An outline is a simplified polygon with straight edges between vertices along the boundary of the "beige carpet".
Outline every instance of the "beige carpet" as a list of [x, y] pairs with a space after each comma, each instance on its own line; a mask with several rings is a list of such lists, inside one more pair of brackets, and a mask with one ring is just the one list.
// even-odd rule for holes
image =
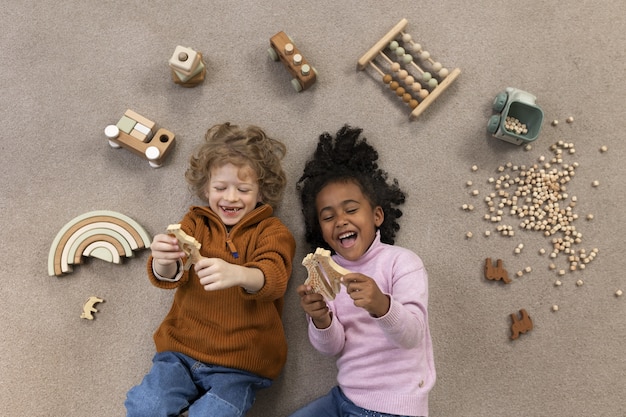
[[[334, 385], [334, 361], [313, 351], [306, 337], [305, 320], [294, 291], [307, 273], [298, 263], [307, 252], [295, 183], [321, 132], [335, 131], [345, 123], [364, 128], [366, 138], [380, 150], [381, 163], [409, 194], [397, 242], [421, 255], [430, 275], [430, 319], [438, 376], [430, 401], [431, 416], [626, 416], [625, 383], [626, 296], [617, 297], [614, 292], [626, 289], [624, 253], [625, 155], [626, 16], [623, 2], [558, 1], [367, 1], [268, 2], [68, 1], [5, 1], [0, 17], [0, 115], [2, 122], [0, 149], [0, 289], [0, 415], [8, 417], [37, 416], [123, 416], [125, 393], [147, 373], [154, 350], [151, 335], [170, 307], [172, 293], [151, 287], [143, 270], [150, 251], [138, 250], [120, 265], [89, 257], [63, 277], [48, 276], [48, 256], [55, 237], [71, 219], [95, 210], [115, 211], [133, 219], [152, 236], [180, 219], [189, 205], [197, 203], [187, 189], [183, 175], [190, 154], [209, 126], [223, 121], [259, 125], [287, 144], [289, 188], [278, 214], [293, 231], [300, 246], [283, 316], [290, 347], [287, 367], [273, 386], [260, 394], [250, 416], [285, 416]], [[575, 198], [576, 227], [583, 237], [574, 250], [600, 251], [584, 270], [570, 271], [566, 253], [550, 260], [551, 241], [540, 232], [522, 230], [506, 208], [498, 224], [484, 219], [489, 212], [485, 200], [500, 175], [518, 176], [521, 168], [553, 156], [548, 147], [559, 140], [575, 144], [575, 153], [564, 152], [562, 164], [580, 164], [567, 186], [568, 199]], [[409, 108], [381, 83], [374, 68], [357, 72], [356, 61], [402, 18], [408, 19], [407, 32], [446, 67], [462, 69], [460, 77], [416, 120], [409, 120]], [[511, 86], [534, 94], [545, 115], [540, 134], [530, 150], [491, 137], [485, 130], [495, 94]], [[104, 127], [117, 122], [129, 108], [176, 134], [176, 144], [160, 170], [126, 150], [111, 149], [104, 135]], [[284, 29], [318, 72], [318, 81], [308, 90], [297, 94], [284, 67], [268, 58], [269, 38]], [[201, 51], [208, 67], [205, 82], [194, 88], [184, 88], [173, 83], [167, 62], [178, 44]], [[512, 281], [509, 285], [483, 278], [486, 257], [503, 260]], [[511, 315], [525, 308], [534, 322], [533, 330], [511, 341]], [[79, 318], [89, 296], [102, 297], [93, 321]], [[496, 225], [511, 225], [516, 235], [504, 237]]]

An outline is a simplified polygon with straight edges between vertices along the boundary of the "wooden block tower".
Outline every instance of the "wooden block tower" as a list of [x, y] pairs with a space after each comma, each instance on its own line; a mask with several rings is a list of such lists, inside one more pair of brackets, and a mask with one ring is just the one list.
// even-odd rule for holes
[[204, 81], [206, 73], [206, 66], [203, 60], [202, 54], [190, 48], [178, 45], [176, 48], [172, 56], [169, 61], [169, 65], [171, 69], [171, 75], [174, 82], [184, 87], [194, 87]]

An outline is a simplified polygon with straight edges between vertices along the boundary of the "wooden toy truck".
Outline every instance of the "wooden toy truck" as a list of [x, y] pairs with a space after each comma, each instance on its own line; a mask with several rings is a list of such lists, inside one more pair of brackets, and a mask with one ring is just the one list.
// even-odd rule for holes
[[280, 60], [288, 71], [294, 78], [290, 81], [297, 93], [305, 90], [315, 83], [317, 76], [316, 70], [310, 65], [297, 48], [292, 41], [291, 38], [281, 31], [270, 38], [270, 43], [271, 47], [267, 50], [271, 59], [275, 61]]
[[105, 134], [109, 141], [110, 146], [114, 148], [118, 148], [122, 147], [134, 153], [147, 159], [151, 167], [156, 168], [161, 166], [166, 155], [170, 152], [173, 147], [175, 136], [172, 132], [162, 128], [155, 131], [156, 123], [144, 117], [129, 109], [125, 113], [116, 125], [108, 125], [105, 129]]

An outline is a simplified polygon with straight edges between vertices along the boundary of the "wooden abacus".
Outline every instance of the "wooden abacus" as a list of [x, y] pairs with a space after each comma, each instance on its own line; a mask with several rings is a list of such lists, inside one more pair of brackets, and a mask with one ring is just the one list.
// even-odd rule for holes
[[[443, 67], [441, 63], [433, 60], [429, 52], [422, 49], [421, 45], [413, 41], [412, 36], [404, 31], [408, 23], [407, 19], [403, 19], [397, 24], [358, 60], [357, 70], [363, 70], [370, 67], [380, 74], [383, 80], [412, 110], [410, 117], [417, 118], [461, 73], [460, 69], [456, 68], [451, 71]], [[375, 62], [379, 58], [392, 71], [385, 73]], [[401, 62], [394, 61], [386, 51], [392, 52]], [[411, 54], [406, 51], [410, 48], [417, 56], [418, 63]], [[401, 87], [401, 81], [406, 87]]]

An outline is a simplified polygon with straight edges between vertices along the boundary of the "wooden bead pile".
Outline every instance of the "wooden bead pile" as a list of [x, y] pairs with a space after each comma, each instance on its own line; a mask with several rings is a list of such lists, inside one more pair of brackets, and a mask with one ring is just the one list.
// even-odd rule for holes
[[[519, 223], [519, 229], [542, 233], [553, 246], [548, 258], [555, 259], [560, 255], [566, 257], [568, 267], [557, 270], [555, 264], [550, 264], [550, 269], [556, 271], [558, 275], [564, 275], [568, 269], [571, 272], [584, 269], [594, 260], [599, 252], [596, 247], [587, 252], [584, 248], [577, 249], [582, 242], [583, 237], [574, 224], [579, 217], [575, 210], [578, 201], [577, 197], [568, 195], [568, 186], [579, 166], [578, 162], [565, 162], [565, 156], [574, 154], [575, 144], [559, 141], [550, 147], [553, 156], [548, 158], [541, 156], [533, 166], [516, 165], [509, 163], [498, 168], [499, 178], [489, 178], [487, 182], [492, 188], [484, 198], [487, 210], [483, 218], [493, 224], [500, 235], [509, 237], [516, 236], [512, 225], [503, 224], [504, 217], [516, 219]], [[521, 247], [518, 245], [516, 253], [521, 252]], [[540, 254], [545, 254], [546, 250], [541, 249]]]
[[509, 131], [513, 132], [519, 135], [521, 134], [523, 135], [527, 134], [528, 130], [526, 124], [521, 123], [518, 119], [510, 116], [507, 116], [505, 120], [505, 125], [504, 125], [506, 130]]
[[[424, 50], [420, 44], [413, 41], [412, 36], [404, 31], [408, 23], [407, 19], [403, 19], [358, 60], [357, 70], [364, 70], [369, 67], [373, 68], [382, 78], [383, 83], [387, 85], [404, 102], [412, 109], [410, 116], [414, 118], [419, 116], [461, 73], [458, 68], [450, 71], [439, 62], [432, 59], [430, 52]], [[385, 72], [380, 65], [380, 61], [389, 69]], [[397, 60], [391, 59], [393, 55]], [[378, 59], [378, 63], [374, 62]]]

